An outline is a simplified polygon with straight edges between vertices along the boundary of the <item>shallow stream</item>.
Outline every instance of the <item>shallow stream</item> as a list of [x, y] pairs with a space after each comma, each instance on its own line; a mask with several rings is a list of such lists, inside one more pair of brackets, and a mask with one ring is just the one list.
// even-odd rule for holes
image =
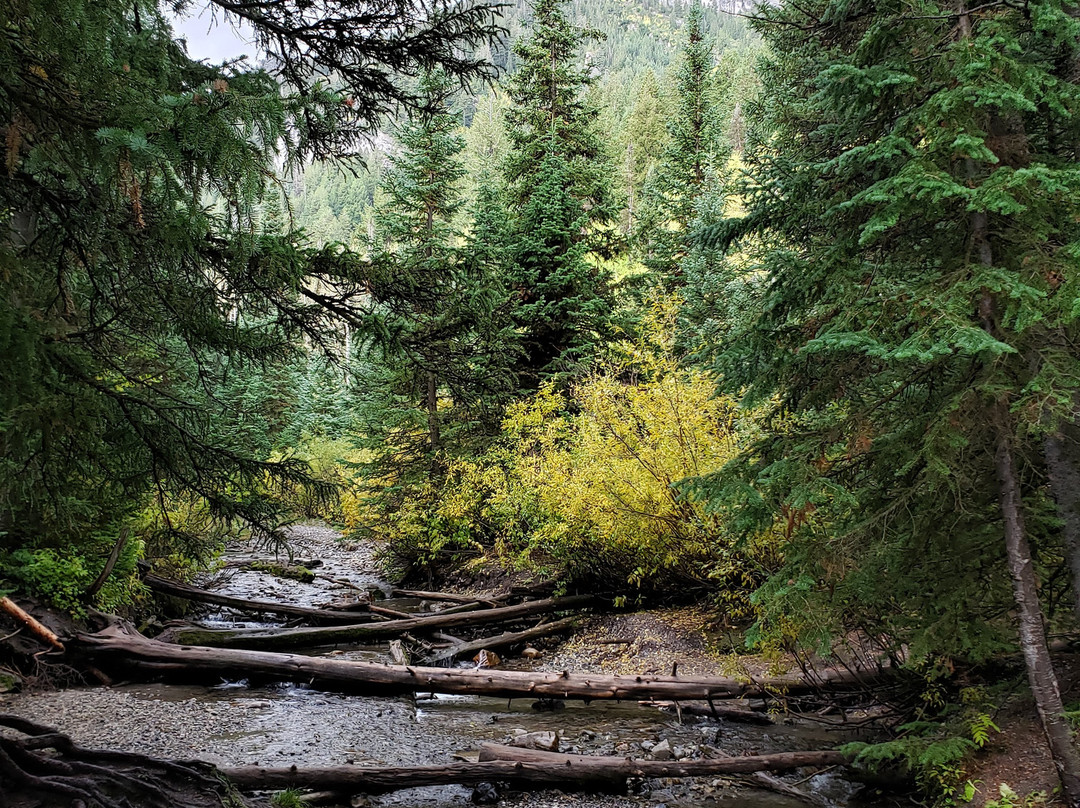
[[[632, 704], [567, 702], [560, 710], [536, 711], [528, 699], [506, 700], [466, 696], [379, 698], [329, 694], [290, 684], [249, 688], [246, 682], [222, 682], [215, 687], [140, 684], [21, 694], [4, 699], [1, 708], [58, 727], [84, 745], [135, 751], [163, 757], [198, 758], [224, 765], [304, 766], [447, 763], [457, 756], [469, 758], [479, 741], [505, 742], [523, 732], [554, 731], [561, 735], [561, 751], [642, 756], [650, 745], [666, 738], [673, 750], [697, 757], [707, 745], [734, 755], [832, 747], [857, 736], [836, 733], [820, 726], [784, 725], [764, 727], [688, 718], [680, 725], [674, 716]], [[296, 557], [322, 560], [314, 583], [305, 584], [245, 569], [214, 577], [216, 590], [230, 595], [322, 607], [356, 590], [328, 579], [387, 590], [366, 547], [345, 549], [334, 530], [310, 524], [292, 529]], [[726, 779], [676, 781], [648, 780], [631, 796], [564, 795], [556, 791], [505, 794], [502, 805], [610, 808], [617, 806], [739, 806], [743, 808], [802, 808], [806, 803]], [[369, 804], [411, 808], [471, 805], [472, 788], [449, 787], [416, 789], [372, 799]], [[828, 771], [799, 785], [823, 806], [874, 806], [859, 796], [859, 786]], [[330, 652], [339, 658], [389, 662], [385, 645]], [[202, 618], [207, 625], [256, 625], [240, 616], [219, 611]], [[257, 556], [254, 548], [237, 547], [224, 560], [237, 561]], [[515, 659], [510, 664], [519, 668], [535, 664]], [[398, 599], [393, 608], [417, 608]]]

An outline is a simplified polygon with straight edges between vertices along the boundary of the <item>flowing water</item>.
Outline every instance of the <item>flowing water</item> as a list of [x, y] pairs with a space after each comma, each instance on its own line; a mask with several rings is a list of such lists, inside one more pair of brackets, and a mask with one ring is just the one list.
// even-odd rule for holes
[[[753, 726], [688, 717], [681, 725], [674, 716], [632, 704], [567, 702], [560, 710], [536, 711], [528, 699], [504, 700], [473, 696], [361, 697], [325, 693], [290, 684], [250, 688], [245, 681], [223, 681], [212, 687], [154, 684], [124, 685], [15, 695], [0, 703], [0, 708], [56, 726], [83, 745], [136, 751], [161, 757], [198, 758], [224, 765], [304, 766], [448, 763], [456, 758], [473, 759], [478, 742], [506, 742], [522, 732], [555, 731], [561, 736], [561, 751], [640, 756], [664, 738], [678, 754], [701, 755], [709, 746], [733, 755], [828, 748], [857, 736], [808, 725]], [[249, 570], [229, 571], [212, 582], [217, 591], [242, 597], [319, 607], [356, 591], [351, 587], [390, 589], [379, 577], [368, 548], [345, 548], [332, 530], [321, 526], [298, 526], [293, 537], [298, 558], [319, 558], [323, 563], [313, 584], [304, 584]], [[795, 808], [806, 803], [721, 778], [677, 781], [651, 780], [636, 786], [638, 793], [625, 796], [564, 795], [556, 791], [504, 794], [504, 805], [595, 808], [678, 806], [739, 806], [743, 808]], [[372, 799], [371, 804], [410, 808], [470, 805], [473, 792], [470, 787], [414, 789]], [[858, 786], [834, 771], [810, 778], [799, 786], [825, 806], [872, 806]], [[339, 658], [389, 662], [385, 644], [345, 651], [326, 651]], [[268, 625], [220, 610], [200, 618], [206, 625], [231, 626]], [[255, 548], [233, 548], [226, 562], [258, 557]], [[396, 600], [387, 603], [398, 609], [416, 609], [418, 604]], [[513, 660], [513, 667], [530, 666], [525, 660]]]

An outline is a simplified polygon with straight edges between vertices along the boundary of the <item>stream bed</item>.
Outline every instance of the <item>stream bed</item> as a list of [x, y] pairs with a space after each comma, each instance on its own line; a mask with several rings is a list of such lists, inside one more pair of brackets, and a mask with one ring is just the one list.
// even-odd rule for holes
[[[535, 711], [530, 700], [461, 696], [374, 698], [326, 693], [291, 684], [250, 688], [245, 681], [223, 681], [214, 686], [136, 684], [19, 694], [0, 698], [0, 708], [59, 728], [84, 746], [134, 751], [161, 757], [205, 760], [221, 765], [307, 766], [324, 765], [414, 765], [451, 762], [456, 756], [468, 758], [480, 741], [503, 743], [525, 732], [555, 731], [561, 736], [560, 752], [645, 756], [652, 745], [665, 739], [677, 755], [699, 756], [712, 747], [733, 755], [828, 748], [858, 736], [815, 725], [754, 726], [688, 717], [681, 725], [675, 716], [633, 704], [568, 702], [559, 710]], [[292, 527], [295, 557], [321, 559], [316, 581], [306, 584], [247, 569], [215, 576], [215, 590], [231, 595], [320, 607], [355, 590], [338, 582], [387, 590], [368, 547], [346, 548], [335, 531], [319, 524]], [[501, 795], [500, 805], [588, 808], [714, 806], [749, 808], [797, 808], [808, 803], [722, 778], [673, 781], [651, 780], [636, 785], [636, 794], [621, 796], [512, 792]], [[403, 791], [356, 804], [410, 808], [472, 805], [473, 789], [457, 786]], [[858, 786], [833, 771], [807, 779], [800, 787], [824, 806], [875, 806]], [[386, 645], [330, 652], [339, 658], [389, 662]], [[201, 620], [211, 626], [255, 625], [246, 617], [215, 611]], [[224, 557], [226, 562], [258, 557], [255, 547], [235, 547]], [[514, 658], [507, 667], [524, 668], [543, 665]]]

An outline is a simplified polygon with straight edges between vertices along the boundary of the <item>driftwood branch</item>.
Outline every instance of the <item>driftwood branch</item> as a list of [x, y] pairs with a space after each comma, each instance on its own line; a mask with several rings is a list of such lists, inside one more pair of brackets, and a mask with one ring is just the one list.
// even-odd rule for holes
[[[317, 624], [355, 624], [363, 621], [380, 619], [366, 614], [358, 615], [355, 611], [345, 612], [323, 609], [317, 609], [267, 601], [252, 600], [216, 593], [178, 581], [162, 577], [148, 572], [143, 578], [143, 582], [154, 592], [191, 601], [221, 606], [243, 612], [273, 614], [300, 619]], [[358, 604], [364, 612], [370, 612], [370, 603]]]
[[686, 715], [719, 718], [735, 722], [760, 725], [770, 725], [774, 723], [767, 714], [756, 712], [745, 707], [696, 701], [696, 702], [677, 703], [672, 701], [642, 701], [641, 706], [650, 707], [669, 712], [678, 712], [682, 715]]
[[576, 618], [570, 617], [548, 623], [541, 624], [532, 628], [517, 632], [506, 632], [496, 636], [483, 638], [472, 641], [459, 643], [434, 655], [430, 661], [431, 665], [448, 662], [460, 657], [469, 656], [483, 650], [508, 647], [525, 643], [535, 639], [572, 630], [580, 620]]
[[360, 643], [397, 637], [407, 632], [430, 632], [447, 628], [507, 622], [536, 614], [551, 613], [584, 607], [596, 602], [592, 596], [581, 595], [527, 602], [519, 605], [459, 614], [440, 615], [394, 620], [383, 623], [314, 628], [304, 628], [265, 630], [229, 630], [182, 627], [167, 630], [161, 638], [180, 644], [222, 648], [260, 650], [281, 650], [347, 643]]
[[494, 608], [501, 605], [499, 599], [493, 598], [482, 598], [474, 596], [459, 595], [451, 593], [401, 589], [394, 588], [391, 592], [391, 597], [413, 598], [421, 600], [440, 601], [462, 604], [478, 604]]
[[58, 651], [64, 651], [65, 647], [56, 634], [20, 607], [8, 597], [0, 597], [0, 610], [13, 618], [28, 629], [34, 635]]

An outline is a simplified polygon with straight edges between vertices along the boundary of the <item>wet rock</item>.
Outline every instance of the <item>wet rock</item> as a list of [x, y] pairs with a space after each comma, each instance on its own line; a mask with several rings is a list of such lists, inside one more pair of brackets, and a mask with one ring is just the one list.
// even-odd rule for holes
[[641, 743], [641, 748], [646, 752], [651, 752], [656, 745], [656, 742], [650, 740], [646, 740]]
[[596, 732], [591, 730], [586, 729], [581, 731], [580, 736], [581, 741], [593, 741], [596, 737]]
[[665, 739], [654, 745], [649, 755], [656, 760], [669, 760], [673, 758], [673, 753], [669, 741]]
[[500, 796], [498, 789], [494, 784], [488, 783], [480, 783], [474, 789], [472, 796], [472, 800], [475, 804], [490, 805], [498, 803]]
[[556, 732], [544, 731], [542, 732], [528, 732], [518, 735], [510, 740], [510, 745], [515, 747], [555, 752], [559, 750], [559, 738]]
[[533, 710], [542, 711], [553, 711], [565, 709], [565, 702], [558, 699], [540, 699], [531, 705]]

